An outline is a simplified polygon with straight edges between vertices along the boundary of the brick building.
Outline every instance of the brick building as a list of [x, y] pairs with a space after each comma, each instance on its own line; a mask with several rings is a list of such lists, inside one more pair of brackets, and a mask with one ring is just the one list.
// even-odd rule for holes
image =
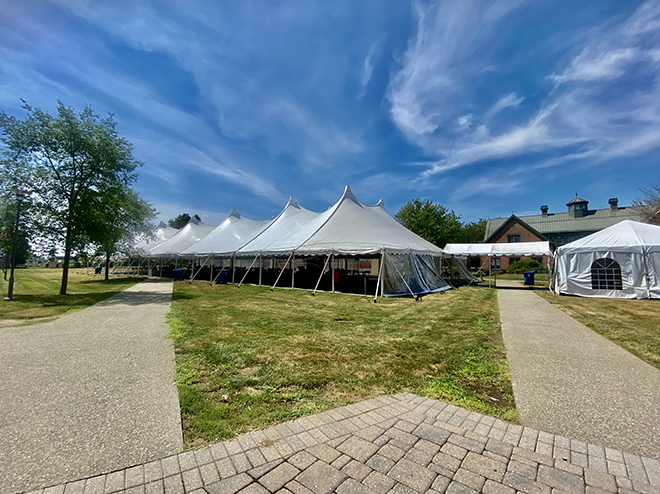
[[[589, 210], [588, 201], [577, 196], [567, 203], [568, 212], [558, 213], [549, 213], [546, 205], [540, 207], [541, 214], [520, 216], [513, 214], [507, 218], [494, 218], [487, 221], [485, 237], [484, 242], [491, 243], [549, 241], [552, 249], [594, 233], [626, 219], [640, 220], [635, 207], [619, 207], [617, 198], [608, 199], [609, 208]], [[510, 264], [522, 259], [529, 259], [529, 257], [516, 258], [512, 257], [492, 257], [491, 261], [493, 269], [507, 269]], [[548, 261], [547, 256], [531, 258], [542, 263], [544, 267], [548, 268]], [[488, 267], [487, 258], [482, 258], [482, 266]]]

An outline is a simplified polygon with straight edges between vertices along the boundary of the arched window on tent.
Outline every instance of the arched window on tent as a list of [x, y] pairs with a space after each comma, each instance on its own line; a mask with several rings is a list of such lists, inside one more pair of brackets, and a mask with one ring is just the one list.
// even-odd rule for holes
[[597, 290], [622, 290], [622, 282], [621, 269], [619, 263], [612, 259], [608, 258], [601, 258], [594, 261], [591, 266], [591, 273], [592, 289]]

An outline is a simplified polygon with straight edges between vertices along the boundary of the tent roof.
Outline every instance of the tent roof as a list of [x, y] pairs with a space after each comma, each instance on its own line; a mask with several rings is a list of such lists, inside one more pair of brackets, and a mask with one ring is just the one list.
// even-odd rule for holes
[[269, 227], [246, 245], [239, 249], [239, 254], [255, 254], [259, 252], [266, 254], [284, 254], [295, 250], [309, 238], [327, 219], [333, 212], [336, 205], [321, 213], [317, 213], [301, 207], [292, 196], [284, 209], [275, 219]]
[[481, 243], [463, 244], [457, 243], [451, 244], [447, 244], [444, 249], [444, 254], [459, 255], [484, 256], [518, 256], [547, 255], [552, 256], [552, 252], [548, 241], [541, 242], [524, 242], [502, 243]]
[[632, 252], [637, 251], [641, 252], [643, 248], [660, 251], [660, 226], [653, 225], [630, 220], [625, 220], [614, 225], [585, 237], [565, 245], [558, 249], [558, 254], [563, 254], [599, 250], [613, 250], [628, 251]]
[[249, 219], [243, 216], [233, 207], [231, 212], [227, 218], [204, 238], [185, 249], [181, 251], [181, 255], [190, 255], [231, 254], [239, 249], [268, 227], [274, 220], [274, 218], [263, 221], [257, 221]]
[[186, 225], [170, 238], [159, 244], [149, 250], [149, 255], [173, 255], [178, 254], [183, 250], [197, 242], [208, 235], [214, 228], [214, 227], [192, 218]]
[[323, 224], [296, 251], [305, 254], [313, 254], [333, 251], [338, 253], [352, 255], [377, 253], [384, 249], [393, 252], [406, 252], [411, 250], [418, 252], [441, 254], [442, 249], [421, 238], [403, 226], [391, 217], [385, 210], [382, 200], [374, 206], [367, 206], [359, 201], [347, 185], [343, 194], [339, 201], [330, 209], [331, 213]]
[[155, 232], [154, 231], [155, 238], [151, 239], [143, 239], [136, 243], [135, 248], [142, 251], [147, 251], [162, 243], [171, 237], [179, 231], [179, 230], [168, 225], [161, 221], [158, 226]]

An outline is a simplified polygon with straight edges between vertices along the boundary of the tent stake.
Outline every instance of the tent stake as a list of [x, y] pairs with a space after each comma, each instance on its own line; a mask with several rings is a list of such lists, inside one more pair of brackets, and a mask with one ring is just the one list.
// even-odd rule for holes
[[318, 280], [316, 284], [315, 288], [311, 294], [313, 296], [314, 296], [316, 291], [317, 291], [319, 285], [322, 277], [327, 267], [329, 262], [332, 255], [332, 253], [330, 253], [327, 258]]
[[289, 262], [289, 261], [293, 255], [293, 252], [292, 252], [286, 262], [272, 287], [271, 287], [270, 291], [272, 292], [276, 286], [285, 269]]
[[252, 262], [247, 270], [245, 274], [237, 286], [237, 288], [240, 288], [241, 285], [249, 273], [254, 264], [259, 256], [260, 255], [257, 255]]
[[373, 303], [377, 303], [378, 292], [380, 285], [381, 287], [381, 282], [384, 266], [384, 259], [385, 253], [383, 248], [381, 251], [381, 257], [380, 261], [379, 272], [376, 289], [374, 298]]

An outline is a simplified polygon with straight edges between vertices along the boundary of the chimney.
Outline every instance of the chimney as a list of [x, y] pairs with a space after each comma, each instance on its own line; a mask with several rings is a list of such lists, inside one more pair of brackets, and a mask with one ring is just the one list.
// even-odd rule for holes
[[610, 198], [608, 201], [610, 208], [612, 211], [618, 210], [618, 198]]
[[543, 205], [539, 208], [541, 209], [542, 216], [548, 216], [548, 207], [547, 205]]

